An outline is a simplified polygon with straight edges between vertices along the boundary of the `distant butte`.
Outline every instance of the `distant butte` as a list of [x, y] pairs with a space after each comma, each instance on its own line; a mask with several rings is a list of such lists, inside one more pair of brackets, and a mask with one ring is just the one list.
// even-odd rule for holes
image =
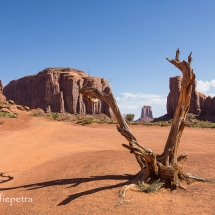
[[148, 122], [153, 121], [154, 118], [153, 117], [152, 109], [151, 106], [143, 106], [142, 110], [141, 111], [141, 117], [137, 120], [135, 122], [145, 123]]

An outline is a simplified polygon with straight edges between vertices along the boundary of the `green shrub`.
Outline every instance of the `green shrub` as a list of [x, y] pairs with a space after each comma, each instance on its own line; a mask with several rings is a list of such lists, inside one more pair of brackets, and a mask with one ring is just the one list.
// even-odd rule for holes
[[86, 124], [91, 124], [95, 121], [91, 118], [81, 118], [83, 119], [79, 119], [77, 122], [77, 124], [85, 125]]
[[135, 115], [133, 114], [127, 114], [126, 117], [126, 121], [131, 122], [133, 122]]
[[44, 117], [45, 115], [45, 113], [42, 109], [38, 108], [36, 109], [32, 109], [31, 111], [31, 115], [37, 117]]
[[13, 114], [4, 112], [0, 112], [0, 118], [17, 118], [18, 115], [17, 114]]
[[144, 185], [139, 181], [137, 186], [140, 190], [140, 192], [150, 193], [154, 193], [161, 188], [164, 184], [164, 182], [160, 182], [160, 179], [157, 179], [159, 180], [153, 182], [151, 185], [147, 186]]
[[57, 121], [58, 119], [58, 121], [71, 122], [75, 120], [73, 115], [65, 112], [66, 113], [58, 113]]
[[48, 113], [47, 116], [49, 119], [56, 120], [58, 119], [58, 113]]

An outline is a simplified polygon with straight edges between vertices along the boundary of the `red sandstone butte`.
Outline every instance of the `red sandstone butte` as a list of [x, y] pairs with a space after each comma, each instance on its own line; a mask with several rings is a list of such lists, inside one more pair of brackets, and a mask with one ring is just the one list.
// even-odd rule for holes
[[5, 102], [6, 101], [6, 97], [2, 94], [3, 90], [3, 87], [4, 89], [1, 79], [0, 81], [0, 102]]
[[[40, 108], [45, 111], [60, 112], [67, 112], [73, 114], [97, 114], [101, 113], [105, 114], [110, 117], [112, 116], [111, 111], [109, 107], [106, 103], [102, 101], [98, 101], [97, 103], [88, 103], [86, 99], [82, 97], [78, 90], [88, 82], [89, 78], [87, 74], [80, 70], [69, 68], [48, 68], [35, 75], [31, 75], [12, 81], [4, 87], [3, 92], [7, 99], [8, 100], [13, 100], [17, 104], [19, 104], [30, 107], [32, 109]], [[105, 78], [91, 77], [91, 79], [99, 90], [105, 90], [108, 84]]]
[[153, 117], [152, 110], [151, 106], [143, 106], [142, 110], [141, 111], [141, 117], [137, 120], [134, 122], [139, 122], [143, 123], [153, 121]]
[[[193, 87], [191, 97], [189, 113], [193, 113], [197, 115], [205, 115], [209, 114], [210, 115], [214, 115], [215, 113], [215, 97], [213, 97], [207, 96], [201, 93], [196, 91], [196, 81], [193, 85]], [[167, 99], [167, 113], [172, 116], [174, 115], [178, 102], [180, 92], [181, 88], [181, 83], [182, 77], [178, 76], [174, 77], [170, 77], [169, 84], [170, 91], [168, 96]]]

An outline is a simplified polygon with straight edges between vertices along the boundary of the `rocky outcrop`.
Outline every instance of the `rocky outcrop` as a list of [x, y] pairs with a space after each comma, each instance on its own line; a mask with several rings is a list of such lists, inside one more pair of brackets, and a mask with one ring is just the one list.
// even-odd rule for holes
[[[88, 83], [89, 79], [88, 75], [81, 71], [76, 69], [66, 68], [48, 68], [35, 75], [27, 76], [19, 79], [11, 81], [6, 87], [5, 85], [3, 92], [8, 101], [10, 99], [15, 101], [15, 103], [27, 106], [33, 109], [40, 108], [47, 112], [67, 112], [73, 114], [96, 114], [103, 113], [110, 117], [111, 117], [111, 112], [109, 106], [105, 102], [99, 101], [97, 103], [93, 103], [89, 104], [79, 93], [78, 90], [84, 85]], [[104, 90], [108, 84], [106, 80], [102, 78], [93, 77], [89, 78], [91, 79], [99, 90]]]
[[0, 90], [1, 94], [3, 90], [3, 85], [1, 79], [0, 81]]
[[4, 113], [6, 114], [13, 115], [17, 116], [18, 113], [24, 111], [30, 111], [30, 108], [29, 107], [15, 104], [16, 103], [12, 100], [6, 101], [7, 100], [3, 101], [0, 101], [0, 117], [8, 117], [4, 115]]
[[178, 102], [180, 92], [181, 88], [181, 85], [182, 77], [178, 76], [174, 77], [170, 77], [169, 83], [169, 87], [170, 91], [167, 98], [167, 113], [170, 115], [174, 115]]
[[0, 102], [2, 102], [6, 101], [6, 97], [2, 94], [3, 90], [3, 85], [1, 79], [0, 82]]
[[141, 113], [141, 117], [137, 120], [134, 122], [139, 122], [143, 123], [153, 121], [153, 115], [151, 106], [143, 106]]
[[[213, 97], [207, 96], [201, 93], [196, 91], [196, 81], [193, 85], [190, 103], [190, 106], [189, 113], [194, 113], [192, 114], [200, 115], [215, 114], [215, 97]], [[181, 83], [182, 77], [178, 76], [174, 77], [171, 77], [169, 82], [169, 86], [170, 90], [169, 94], [167, 98], [167, 114], [173, 116], [175, 112], [177, 105], [181, 88]]]
[[193, 82], [192, 91], [190, 102], [190, 106], [189, 113], [193, 113], [197, 115], [200, 115], [201, 111], [200, 104], [200, 100], [199, 95], [200, 95], [196, 90], [196, 83], [197, 85], [196, 81], [194, 84]]

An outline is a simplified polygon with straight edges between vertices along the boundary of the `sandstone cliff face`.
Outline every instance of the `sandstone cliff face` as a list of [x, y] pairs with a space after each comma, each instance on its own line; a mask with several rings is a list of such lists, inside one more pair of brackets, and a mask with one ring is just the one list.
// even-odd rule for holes
[[167, 113], [170, 115], [174, 115], [178, 102], [180, 92], [181, 88], [181, 85], [182, 77], [178, 76], [174, 77], [170, 77], [169, 83], [169, 87], [170, 91], [168, 96], [167, 99]]
[[0, 92], [4, 91], [3, 90], [3, 85], [1, 79], [0, 81]]
[[[96, 114], [103, 113], [110, 117], [111, 117], [111, 112], [109, 106], [105, 102], [99, 101], [96, 103], [90, 104], [79, 94], [78, 89], [83, 86], [87, 84], [88, 77], [89, 76], [82, 71], [74, 69], [68, 68], [47, 68], [36, 75], [28, 76], [15, 80], [11, 81], [6, 87], [5, 85], [3, 92], [7, 99], [8, 100], [12, 100], [16, 103], [30, 107], [32, 109], [40, 108], [47, 112], [67, 112], [73, 114]], [[107, 81], [104, 79], [92, 77], [92, 81], [96, 84], [97, 88], [101, 90], [105, 89], [107, 85]]]
[[6, 101], [6, 97], [2, 94], [3, 90], [3, 85], [1, 79], [0, 82], [0, 102], [2, 102]]
[[153, 115], [151, 106], [143, 106], [141, 113], [141, 117], [137, 120], [134, 122], [145, 122], [143, 123], [153, 121]]
[[[193, 113], [198, 115], [207, 114], [215, 114], [215, 97], [213, 98], [209, 96], [208, 97], [205, 95], [196, 91], [196, 81], [193, 85], [191, 97], [189, 113]], [[177, 105], [181, 88], [181, 83], [182, 77], [178, 76], [174, 77], [171, 77], [169, 83], [170, 92], [167, 98], [167, 113], [172, 116], [174, 115]]]
[[16, 105], [13, 100], [6, 101], [6, 97], [2, 94], [4, 88], [1, 79], [0, 81], [0, 114], [5, 113], [10, 114], [8, 115], [12, 115], [16, 114], [21, 111], [30, 111], [30, 108], [26, 106]]

